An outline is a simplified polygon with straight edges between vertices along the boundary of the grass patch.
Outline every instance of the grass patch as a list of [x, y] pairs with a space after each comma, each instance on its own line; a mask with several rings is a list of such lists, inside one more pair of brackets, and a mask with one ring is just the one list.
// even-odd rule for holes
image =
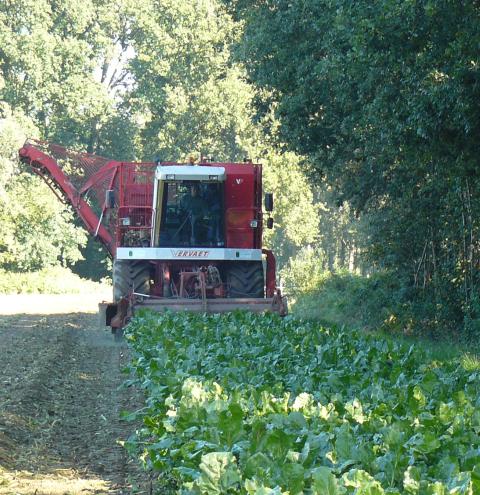
[[454, 360], [466, 369], [480, 370], [479, 346], [476, 339], [461, 329], [463, 325], [452, 318], [447, 326], [437, 317], [430, 304], [415, 297], [412, 291], [405, 288], [406, 284], [391, 274], [377, 274], [368, 278], [346, 272], [339, 272], [321, 277], [315, 289], [294, 294], [291, 308], [294, 315], [307, 319], [317, 321], [327, 326], [337, 326], [363, 330], [377, 335], [381, 338], [400, 340], [406, 344], [421, 347], [432, 359], [444, 361]]
[[324, 275], [315, 289], [294, 294], [292, 309], [293, 313], [304, 318], [312, 319], [330, 324], [370, 330], [381, 328], [386, 325], [393, 327], [396, 323], [400, 324], [398, 312], [401, 298], [400, 292], [401, 288], [400, 283], [385, 275], [378, 275], [368, 278], [345, 272]]
[[62, 267], [51, 267], [35, 272], [13, 272], [0, 270], [0, 294], [62, 294], [99, 293], [105, 290], [107, 283], [99, 283], [84, 279], [73, 273], [70, 269]]

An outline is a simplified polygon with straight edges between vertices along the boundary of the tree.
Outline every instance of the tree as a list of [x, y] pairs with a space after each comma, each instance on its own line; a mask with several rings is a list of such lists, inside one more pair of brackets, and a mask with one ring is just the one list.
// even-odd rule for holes
[[116, 120], [117, 124], [126, 111], [122, 106], [121, 96], [131, 84], [127, 68], [127, 63], [131, 50], [128, 42], [131, 28], [130, 17], [133, 1], [127, 0], [122, 2], [93, 0], [86, 2], [57, 2], [53, 0], [9, 0], [0, 4], [0, 72], [5, 83], [0, 90], [0, 97], [13, 107], [22, 109], [38, 127], [43, 138], [68, 146], [95, 152], [114, 149], [121, 139], [112, 143], [111, 123]]
[[275, 222], [275, 228], [271, 231], [265, 230], [264, 237], [266, 244], [274, 249], [277, 260], [280, 267], [286, 264], [289, 258], [294, 257], [303, 246], [315, 244], [319, 237], [319, 205], [314, 199], [314, 193], [300, 165], [300, 158], [292, 152], [280, 153], [269, 147], [262, 156], [263, 168], [263, 182], [265, 191], [274, 193], [274, 210], [273, 215]]
[[254, 82], [273, 96], [280, 124], [279, 139], [297, 152], [309, 156], [311, 176], [317, 183], [325, 179], [336, 193], [339, 204], [348, 201], [357, 212], [371, 219], [365, 251], [373, 265], [397, 270], [422, 297], [428, 297], [434, 320], [443, 303], [458, 320], [465, 315], [478, 319], [477, 294], [480, 262], [478, 208], [480, 114], [478, 103], [480, 92], [480, 62], [477, 47], [480, 40], [480, 8], [476, 2], [394, 2], [390, 0], [352, 2], [305, 0], [241, 1], [228, 3], [247, 24], [240, 51]]
[[70, 210], [56, 201], [47, 187], [36, 178], [26, 174], [17, 162], [18, 149], [27, 137], [39, 137], [71, 147], [125, 159], [134, 159], [136, 124], [132, 122], [123, 98], [132, 83], [127, 70], [127, 61], [132, 54], [129, 42], [133, 1], [127, 0], [121, 2], [97, 0], [85, 2], [58, 2], [54, 0], [27, 0], [7, 1], [0, 4], [0, 100], [4, 101], [3, 111], [0, 173], [1, 265], [18, 270], [30, 270], [57, 263], [70, 264], [81, 258], [80, 248], [85, 244], [86, 235]]
[[142, 8], [137, 11], [135, 22], [134, 45], [136, 56], [130, 64], [136, 83], [132, 96], [132, 104], [143, 120], [141, 133], [143, 154], [151, 159], [157, 155], [166, 160], [187, 160], [190, 154], [212, 156], [216, 159], [243, 159], [253, 133], [251, 120], [252, 108], [252, 87], [246, 82], [244, 68], [231, 62], [230, 47], [239, 29], [217, 0], [196, 0], [192, 2], [164, 1], [160, 2], [152, 0], [142, 4]]
[[71, 210], [53, 198], [50, 190], [40, 179], [25, 172], [20, 166], [17, 158], [18, 150], [25, 140], [26, 128], [31, 135], [37, 133], [31, 121], [19, 112], [12, 112], [5, 103], [2, 108], [3, 116], [0, 120], [0, 268], [21, 271], [35, 270], [57, 264], [61, 259], [64, 263], [76, 261], [82, 257], [78, 247], [86, 242], [86, 234], [82, 229], [75, 227]]

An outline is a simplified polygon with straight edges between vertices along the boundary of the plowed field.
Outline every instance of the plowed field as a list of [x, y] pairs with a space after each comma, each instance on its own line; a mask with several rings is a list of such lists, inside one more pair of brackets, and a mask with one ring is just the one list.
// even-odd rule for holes
[[120, 387], [125, 378], [121, 371], [128, 359], [126, 346], [114, 342], [110, 332], [99, 327], [96, 312], [97, 297], [76, 296], [0, 296], [0, 494], [68, 495], [150, 493], [150, 483], [126, 454], [120, 443], [131, 434], [134, 426], [119, 419], [119, 411], [134, 408], [139, 399], [136, 391]]

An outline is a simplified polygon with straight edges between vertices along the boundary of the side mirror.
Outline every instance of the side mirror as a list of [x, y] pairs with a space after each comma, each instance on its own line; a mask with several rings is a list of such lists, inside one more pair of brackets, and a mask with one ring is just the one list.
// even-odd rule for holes
[[273, 229], [274, 221], [272, 217], [269, 217], [267, 220], [267, 228], [269, 229]]
[[266, 192], [264, 201], [265, 205], [265, 210], [268, 212], [272, 212], [273, 210], [273, 194], [271, 193], [267, 193]]
[[114, 208], [115, 206], [115, 191], [113, 190], [106, 190], [105, 193], [105, 207], [108, 209]]

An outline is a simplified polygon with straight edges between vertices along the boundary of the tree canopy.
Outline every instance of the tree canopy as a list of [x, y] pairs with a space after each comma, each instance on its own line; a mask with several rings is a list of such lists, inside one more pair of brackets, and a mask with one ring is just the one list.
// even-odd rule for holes
[[245, 23], [245, 31], [239, 52], [254, 83], [268, 91], [275, 105], [281, 142], [291, 149], [308, 157], [310, 175], [315, 184], [324, 180], [334, 189], [339, 205], [347, 201], [357, 214], [369, 219], [359, 240], [371, 266], [395, 269], [409, 287], [427, 289], [434, 313], [440, 313], [454, 301], [457, 316], [464, 314], [477, 318], [478, 271], [480, 263], [478, 211], [480, 111], [478, 105], [480, 86], [479, 58], [480, 28], [480, 9], [477, 3], [444, 1], [394, 2], [389, 0], [352, 2], [307, 0], [251, 2], [226, 2]]

